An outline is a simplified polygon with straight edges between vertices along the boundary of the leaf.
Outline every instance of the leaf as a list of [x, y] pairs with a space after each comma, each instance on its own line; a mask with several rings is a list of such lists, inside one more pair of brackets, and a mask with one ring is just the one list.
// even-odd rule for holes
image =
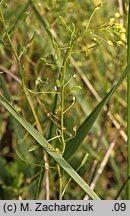
[[28, 16], [29, 16], [29, 12], [27, 11], [25, 13], [24, 12], [22, 16], [19, 20], [25, 21]]
[[3, 105], [15, 118], [28, 132], [28, 133], [32, 135], [36, 141], [40, 144], [49, 155], [52, 156], [55, 161], [63, 168], [76, 183], [93, 199], [96, 200], [100, 200], [100, 199], [97, 195], [86, 183], [76, 172], [66, 161], [60, 154], [56, 151], [55, 150], [47, 141], [36, 129], [32, 127], [32, 125], [28, 122], [18, 113], [17, 112], [13, 106], [7, 101], [5, 97], [2, 96], [2, 94], [0, 94], [0, 101]]
[[37, 8], [32, 0], [29, 0], [29, 1], [36, 16], [46, 31], [46, 32], [48, 35], [52, 43], [54, 49], [57, 50], [59, 46], [54, 37], [52, 33], [50, 28], [48, 27], [47, 27], [46, 23], [40, 14]]
[[71, 91], [75, 91], [82, 90], [82, 87], [80, 86], [73, 86], [71, 89]]
[[52, 44], [55, 50], [56, 49], [57, 51], [58, 46], [57, 42], [56, 42], [54, 37], [52, 33], [50, 28], [46, 27], [46, 31], [47, 31], [49, 37], [50, 37]]
[[34, 6], [34, 2], [31, 0], [29, 0], [29, 2], [36, 16], [41, 23], [44, 27], [46, 30], [46, 24], [39, 12], [35, 5]]
[[59, 16], [59, 19], [61, 23], [65, 26], [68, 31], [72, 32], [72, 31], [68, 25], [66, 23], [63, 17], [61, 16]]
[[30, 3], [28, 0], [24, 5], [20, 5], [22, 6], [19, 8], [18, 14], [16, 14], [16, 20], [15, 21], [7, 30], [9, 34], [13, 34], [12, 33], [15, 29], [16, 28], [18, 23], [19, 23], [20, 19], [22, 19], [24, 13], [24, 17], [26, 15], [27, 17], [27, 12], [28, 14], [27, 10], [30, 4]]
[[33, 145], [28, 148], [28, 152], [30, 152], [34, 151], [39, 148], [39, 145]]
[[57, 79], [56, 81], [56, 85], [59, 89], [61, 86], [61, 84], [59, 79]]
[[106, 95], [90, 114], [81, 125], [77, 131], [77, 133], [75, 137], [71, 140], [67, 144], [64, 156], [65, 159], [70, 159], [70, 158], [75, 152], [77, 150], [81, 143], [84, 139], [93, 125], [100, 112], [103, 107], [115, 92], [119, 87], [130, 71], [130, 64], [128, 64], [122, 74], [120, 78], [113, 88], [109, 91]]

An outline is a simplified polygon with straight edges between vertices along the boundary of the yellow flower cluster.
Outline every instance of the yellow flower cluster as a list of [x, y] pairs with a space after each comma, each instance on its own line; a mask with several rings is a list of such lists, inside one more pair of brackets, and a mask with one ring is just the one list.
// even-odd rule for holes
[[[126, 30], [121, 23], [116, 22], [116, 19], [120, 17], [120, 13], [118, 12], [116, 13], [115, 13], [114, 17], [110, 18], [109, 21], [108, 25], [113, 31], [117, 39], [117, 44], [118, 46], [122, 46], [126, 44], [127, 42], [126, 34]], [[110, 40], [108, 40], [107, 43], [112, 46], [113, 46], [113, 42]]]

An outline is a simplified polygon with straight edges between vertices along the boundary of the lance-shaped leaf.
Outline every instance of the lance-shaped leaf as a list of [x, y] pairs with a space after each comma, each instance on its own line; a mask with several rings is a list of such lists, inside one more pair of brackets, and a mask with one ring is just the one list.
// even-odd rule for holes
[[119, 87], [130, 71], [130, 64], [128, 64], [122, 74], [120, 78], [113, 88], [111, 89], [96, 107], [85, 120], [81, 125], [77, 131], [77, 133], [75, 137], [69, 141], [66, 147], [65, 153], [64, 156], [65, 159], [70, 159], [70, 158], [75, 152], [78, 148], [88, 133], [95, 121], [104, 105], [106, 104], [111, 97]]

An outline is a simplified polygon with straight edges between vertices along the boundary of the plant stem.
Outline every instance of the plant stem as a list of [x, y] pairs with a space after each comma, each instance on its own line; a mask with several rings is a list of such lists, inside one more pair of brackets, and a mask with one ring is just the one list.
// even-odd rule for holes
[[65, 94], [64, 89], [65, 91], [64, 87], [65, 85], [65, 81], [66, 67], [66, 62], [65, 62], [63, 67], [62, 74], [62, 80], [61, 95], [61, 138], [63, 147], [62, 149], [62, 153], [63, 155], [65, 150], [65, 146], [64, 131], [64, 100]]
[[[43, 131], [42, 133], [42, 128], [41, 126], [35, 110], [32, 101], [31, 103], [31, 99], [30, 96], [29, 96], [25, 86], [23, 72], [23, 68], [20, 61], [19, 57], [13, 44], [10, 36], [7, 30], [5, 21], [3, 13], [1, 7], [0, 8], [0, 14], [2, 25], [3, 23], [4, 30], [10, 45], [12, 49], [12, 51], [14, 55], [17, 62], [18, 69], [21, 79], [22, 83], [22, 87], [26, 98], [29, 104], [33, 114], [35, 121], [36, 121], [37, 129], [42, 135]], [[46, 199], [49, 199], [49, 172], [48, 168], [49, 166], [47, 153], [45, 151], [44, 154], [44, 158], [41, 165], [41, 173], [43, 169], [43, 163], [45, 163], [45, 170], [46, 184], [47, 182], [46, 189]], [[39, 178], [38, 185], [36, 194], [36, 198], [38, 198], [39, 192], [40, 192], [41, 174]]]
[[[130, 74], [129, 72], [127, 79], [127, 98], [128, 110], [127, 108], [128, 112], [127, 110], [128, 114], [127, 112], [128, 118], [128, 162], [127, 177], [129, 177], [130, 175]], [[128, 41], [127, 56], [127, 60], [129, 64], [130, 62], [130, 0], [129, 0], [129, 4], [128, 19]], [[130, 200], [130, 182], [129, 180], [127, 187], [127, 199]]]
[[73, 44], [75, 40], [73, 39], [74, 31], [71, 36], [71, 38], [69, 42], [68, 47], [66, 51], [62, 66], [61, 73], [61, 81], [62, 85], [61, 86], [61, 138], [63, 147], [62, 152], [62, 156], [64, 153], [65, 149], [65, 145], [64, 130], [64, 110], [65, 106], [64, 108], [65, 92], [65, 87], [66, 71], [66, 67], [67, 61], [68, 59], [73, 46]]
[[[71, 51], [73, 46], [74, 41], [73, 38], [74, 32], [72, 32], [70, 40], [64, 57], [62, 66], [61, 71], [61, 133], [62, 149], [62, 155], [64, 154], [65, 148], [66, 147], [64, 135], [64, 112], [65, 106], [64, 108], [65, 98], [65, 87], [66, 71], [66, 65]], [[59, 198], [61, 201], [62, 197], [62, 174], [60, 166], [57, 163], [57, 169], [59, 177]]]
[[59, 164], [57, 164], [57, 170], [59, 178], [59, 200], [62, 200], [62, 175], [61, 168]]

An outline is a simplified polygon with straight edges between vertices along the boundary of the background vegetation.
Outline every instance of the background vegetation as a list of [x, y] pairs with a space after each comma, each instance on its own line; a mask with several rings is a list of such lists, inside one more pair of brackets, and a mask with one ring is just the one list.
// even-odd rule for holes
[[[91, 121], [86, 123], [84, 127], [80, 127], [87, 117], [101, 100], [119, 79], [127, 63], [126, 39], [128, 6], [128, 1], [116, 0], [104, 0], [100, 1], [80, 0], [59, 0], [47, 1], [37, 0], [33, 1], [27, 0], [1, 1], [0, 5], [1, 9], [0, 16], [1, 20], [0, 25], [0, 91], [16, 110], [21, 115], [48, 140], [50, 143], [77, 172], [96, 194], [102, 199], [127, 199], [126, 187], [119, 193], [127, 178], [127, 107], [126, 78], [121, 85], [103, 108], [96, 122], [93, 114]], [[84, 191], [63, 170], [55, 161], [52, 157], [45, 153], [39, 145], [4, 107], [1, 103], [0, 106], [0, 199], [80, 199], [87, 198]], [[66, 52], [69, 52], [66, 58]]]

